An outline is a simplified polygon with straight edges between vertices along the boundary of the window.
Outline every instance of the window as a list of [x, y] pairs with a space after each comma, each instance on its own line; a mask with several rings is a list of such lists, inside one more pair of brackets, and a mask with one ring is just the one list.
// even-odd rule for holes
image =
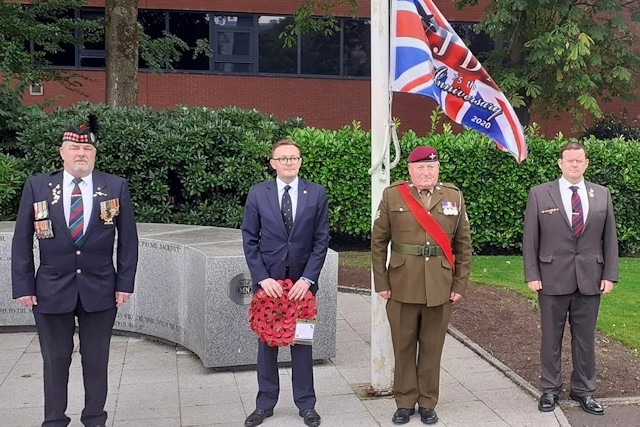
[[[83, 40], [83, 47], [79, 48], [79, 66], [82, 68], [106, 68], [105, 53], [105, 47], [104, 36], [99, 40]], [[80, 18], [88, 20], [97, 20], [104, 23], [104, 9], [88, 9], [80, 11]]]
[[298, 74], [297, 61], [297, 43], [290, 47], [284, 46], [283, 40], [279, 38], [286, 26], [293, 22], [293, 17], [273, 16], [261, 16], [258, 20], [258, 71], [262, 73], [273, 73]]
[[301, 35], [301, 74], [328, 75], [340, 75], [340, 44], [341, 36], [340, 32], [335, 32], [327, 36], [321, 32], [314, 32]]
[[[60, 51], [54, 53], [50, 52], [45, 53], [44, 57], [52, 66], [73, 67], [76, 65], [76, 51], [73, 43], [65, 43], [60, 45]], [[52, 23], [57, 22], [62, 29], [65, 29], [64, 20], [73, 20], [75, 17], [75, 11], [66, 11], [65, 13], [61, 12], [57, 13], [53, 16], [43, 20], [46, 23]], [[70, 38], [75, 38], [74, 30], [68, 29], [67, 33]], [[41, 46], [34, 44], [34, 50], [40, 50]]]
[[[197, 71], [236, 74], [275, 74], [325, 76], [343, 76], [363, 78], [370, 76], [371, 61], [370, 50], [370, 20], [338, 18], [338, 31], [328, 35], [320, 31], [297, 36], [291, 46], [285, 46], [281, 35], [287, 26], [293, 23], [293, 17], [246, 14], [231, 15], [191, 11], [164, 11], [140, 9], [138, 13], [138, 24], [151, 39], [161, 38], [168, 33], [180, 38], [190, 47], [173, 66], [176, 70]], [[76, 48], [71, 44], [63, 45], [60, 52], [46, 54], [46, 59], [56, 66], [87, 68], [105, 68], [105, 38], [95, 39], [85, 38], [79, 33], [84, 46]], [[104, 9], [86, 8], [64, 16], [51, 17], [57, 20], [76, 17], [104, 22]], [[473, 23], [454, 23], [462, 37], [467, 37], [474, 43], [486, 44], [487, 37], [473, 34]], [[193, 57], [197, 40], [207, 40], [213, 54], [211, 58], [203, 54]], [[141, 69], [150, 68], [141, 57], [138, 64]], [[31, 47], [38, 48], [32, 40]]]
[[478, 34], [475, 30], [476, 23], [472, 22], [450, 22], [451, 25], [454, 30], [465, 42], [476, 58], [479, 54], [491, 51], [495, 49], [495, 44], [486, 33], [482, 32]]
[[257, 71], [255, 65], [256, 60], [254, 52], [256, 43], [255, 40], [254, 20], [253, 15], [243, 15], [235, 16], [213, 15], [213, 44], [212, 48], [213, 54], [214, 70], [219, 72], [244, 73]]
[[343, 58], [343, 75], [348, 76], [370, 76], [370, 51], [370, 33], [371, 35], [370, 21], [366, 20], [352, 20], [350, 19], [343, 22], [344, 41]]
[[[209, 14], [196, 12], [168, 12], [169, 18], [169, 32], [180, 38], [192, 48], [195, 46], [198, 39], [209, 39]], [[183, 52], [180, 60], [172, 65], [175, 69], [186, 70], [209, 70], [209, 58], [204, 55], [199, 55], [193, 59], [193, 50]]]
[[[138, 17], [138, 21], [144, 32], [148, 36], [153, 39], [163, 38], [167, 23], [166, 20], [166, 13], [164, 12], [145, 10], [139, 10]], [[149, 68], [147, 63], [140, 57], [139, 62], [139, 68]]]

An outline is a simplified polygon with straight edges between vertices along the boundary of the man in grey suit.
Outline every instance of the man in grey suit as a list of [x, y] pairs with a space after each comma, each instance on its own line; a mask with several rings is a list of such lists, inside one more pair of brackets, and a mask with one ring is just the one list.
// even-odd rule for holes
[[561, 370], [561, 349], [564, 328], [568, 313], [571, 332], [573, 371], [571, 377], [570, 398], [578, 402], [584, 411], [596, 415], [604, 414], [603, 408], [593, 397], [596, 385], [595, 360], [595, 329], [601, 294], [611, 292], [618, 277], [618, 249], [615, 220], [610, 192], [607, 188], [584, 180], [583, 176], [588, 164], [586, 148], [578, 143], [568, 143], [561, 148], [558, 164], [562, 172], [562, 178], [532, 188], [529, 193], [524, 223], [523, 251], [525, 280], [531, 290], [537, 292], [541, 315], [541, 387], [543, 392], [538, 405], [540, 412], [554, 411], [562, 387]]

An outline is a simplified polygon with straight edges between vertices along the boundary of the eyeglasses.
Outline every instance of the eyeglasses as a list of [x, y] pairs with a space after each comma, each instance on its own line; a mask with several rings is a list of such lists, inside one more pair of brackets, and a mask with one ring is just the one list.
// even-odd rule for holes
[[292, 163], [290, 164], [294, 165], [298, 164], [301, 159], [301, 157], [297, 157], [293, 156], [295, 157], [285, 157], [275, 158], [271, 159], [274, 160], [278, 161], [281, 165], [285, 165], [288, 163]]

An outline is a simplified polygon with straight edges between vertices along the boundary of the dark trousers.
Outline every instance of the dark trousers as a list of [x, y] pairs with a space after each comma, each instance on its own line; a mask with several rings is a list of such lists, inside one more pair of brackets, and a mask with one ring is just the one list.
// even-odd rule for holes
[[583, 295], [578, 292], [566, 295], [546, 295], [539, 293], [538, 297], [541, 314], [541, 324], [542, 336], [540, 353], [541, 371], [541, 387], [544, 392], [558, 395], [562, 389], [561, 362], [561, 350], [566, 320], [568, 314], [571, 333], [571, 342], [573, 371], [571, 377], [571, 389], [573, 393], [580, 396], [591, 395], [596, 389], [595, 334], [596, 323], [600, 301], [600, 295]]
[[67, 407], [69, 370], [74, 345], [73, 340], [75, 329], [75, 318], [78, 317], [78, 325], [81, 360], [85, 393], [85, 405], [81, 415], [81, 422], [86, 426], [106, 424], [107, 414], [104, 410], [107, 394], [107, 372], [111, 334], [117, 311], [115, 307], [107, 310], [96, 312], [86, 312], [79, 299], [74, 312], [59, 314], [45, 314], [34, 312], [34, 316], [38, 333], [43, 361], [44, 393], [44, 421], [41, 426], [52, 427], [67, 426], [71, 419], [65, 415]]
[[[308, 345], [291, 345], [291, 349], [293, 395], [296, 406], [301, 410], [314, 408], [316, 401], [313, 378], [313, 369], [312, 346]], [[279, 377], [277, 360], [279, 347], [270, 347], [266, 343], [258, 342], [257, 372], [259, 389], [256, 400], [256, 407], [262, 409], [273, 409], [277, 402], [279, 394]]]

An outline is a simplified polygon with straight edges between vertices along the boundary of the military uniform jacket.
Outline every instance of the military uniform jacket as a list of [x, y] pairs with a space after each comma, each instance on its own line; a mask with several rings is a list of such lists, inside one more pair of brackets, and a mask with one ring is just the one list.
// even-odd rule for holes
[[[408, 255], [392, 251], [387, 266], [387, 255], [389, 241], [409, 245], [436, 245], [435, 240], [421, 227], [396, 187], [402, 183], [396, 183], [385, 189], [377, 212], [374, 219], [371, 242], [371, 253], [375, 288], [376, 292], [391, 290], [391, 298], [400, 302], [424, 304], [436, 306], [449, 302], [451, 291], [461, 294], [465, 293], [469, 278], [472, 254], [470, 229], [463, 197], [461, 191], [452, 184], [440, 183], [434, 188], [429, 207], [429, 214], [442, 228], [449, 238], [454, 255], [455, 270], [443, 255], [431, 256]], [[416, 188], [410, 185], [410, 194], [420, 202], [420, 198]]]
[[[138, 240], [135, 219], [127, 183], [123, 178], [93, 170], [93, 206], [91, 217], [83, 220], [88, 222], [81, 248], [77, 248], [71, 237], [64, 213], [62, 194], [63, 171], [30, 177], [24, 187], [17, 217], [12, 244], [12, 276], [13, 298], [35, 295], [38, 303], [32, 310], [44, 314], [67, 313], [74, 311], [79, 296], [85, 310], [89, 312], [100, 311], [115, 307], [115, 291], [133, 293], [138, 257]], [[34, 204], [38, 202], [46, 202], [47, 212], [40, 217], [46, 216], [51, 222], [53, 237], [38, 239], [40, 265], [36, 273], [34, 262], [34, 247], [35, 219]], [[120, 213], [110, 221], [101, 220], [100, 202], [112, 199], [119, 199]], [[114, 264], [114, 243], [116, 248], [117, 268]]]

